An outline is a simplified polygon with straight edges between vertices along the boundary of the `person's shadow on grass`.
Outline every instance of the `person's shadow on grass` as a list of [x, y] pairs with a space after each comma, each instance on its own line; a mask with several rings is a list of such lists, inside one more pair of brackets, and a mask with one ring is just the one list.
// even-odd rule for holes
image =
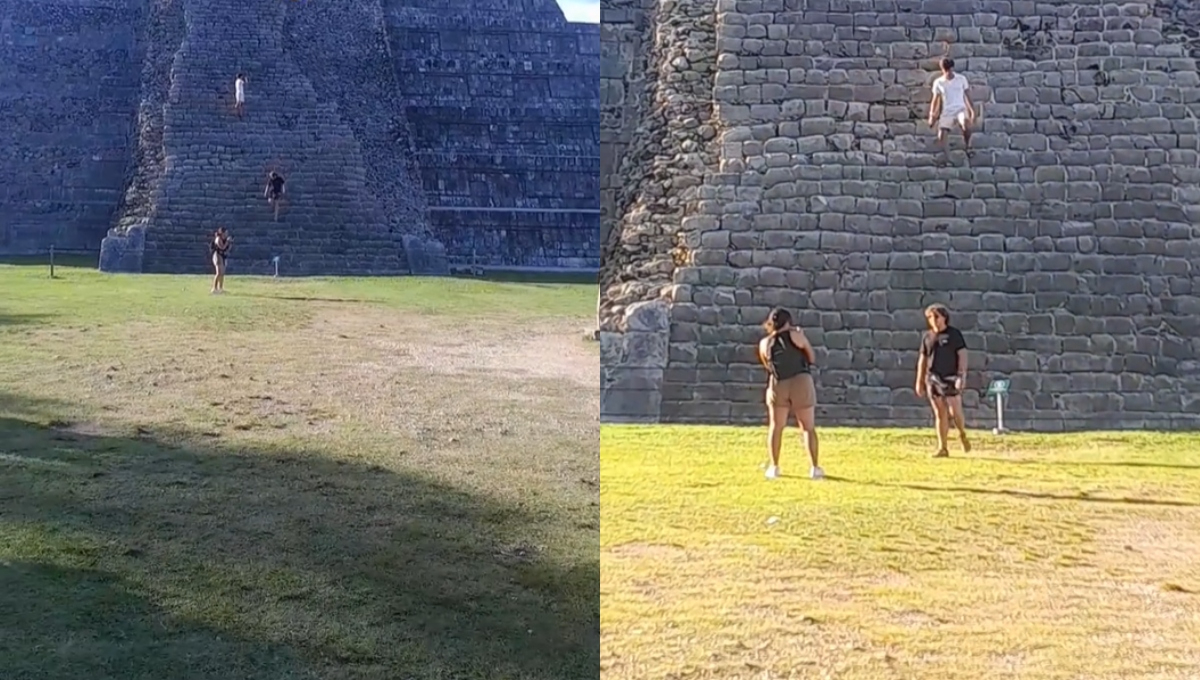
[[1035, 500], [1067, 501], [1171, 507], [1200, 507], [1200, 503], [1174, 499], [1160, 499], [1129, 497], [1112, 497], [1091, 495], [1083, 492], [1064, 492], [1060, 493], [997, 488], [989, 488], [955, 485], [942, 485], [919, 483], [886, 482], [871, 480], [858, 480], [826, 474], [824, 481], [864, 486], [879, 487], [934, 493], [982, 495], [986, 495]]
[[383, 467], [327, 458], [321, 451], [232, 449], [221, 445], [178, 444], [182, 435], [144, 430], [121, 436], [103, 435], [48, 418], [54, 407], [0, 394], [0, 566], [0, 676], [17, 680], [139, 680], [280, 679], [330, 677], [377, 680], [489, 677], [556, 680], [594, 678], [599, 662], [599, 558], [576, 560], [540, 550], [535, 537], [548, 518], [539, 508], [506, 504]]

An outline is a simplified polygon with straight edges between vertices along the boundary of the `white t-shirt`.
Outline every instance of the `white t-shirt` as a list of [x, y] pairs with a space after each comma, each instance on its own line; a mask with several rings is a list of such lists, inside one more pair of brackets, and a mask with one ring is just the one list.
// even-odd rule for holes
[[237, 101], [241, 102], [245, 100], [244, 84], [244, 80], [239, 78], [235, 82], [235, 94]]
[[962, 74], [955, 74], [951, 80], [942, 75], [934, 81], [932, 88], [934, 95], [941, 95], [943, 99], [942, 111], [943, 115], [965, 110], [966, 106], [965, 96], [969, 85], [967, 80]]

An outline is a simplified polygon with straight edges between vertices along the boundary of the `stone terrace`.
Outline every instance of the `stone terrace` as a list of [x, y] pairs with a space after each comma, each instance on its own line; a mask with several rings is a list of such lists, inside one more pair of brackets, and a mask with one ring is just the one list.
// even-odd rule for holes
[[461, 261], [476, 259], [479, 264], [539, 267], [593, 268], [598, 265], [599, 204], [598, 200], [599, 114], [597, 91], [599, 38], [597, 26], [567, 23], [554, 0], [396, 0], [390, 3], [388, 20], [400, 89], [406, 98], [422, 182], [429, 197], [429, 218], [449, 254]]
[[[774, 304], [794, 309], [820, 350], [821, 419], [826, 423], [924, 424], [928, 409], [911, 389], [924, 305], [948, 302], [973, 351], [972, 391], [965, 397], [975, 423], [991, 418], [978, 393], [990, 377], [1012, 378], [1009, 416], [1017, 427], [1051, 430], [1091, 427], [1192, 427], [1200, 425], [1200, 247], [1195, 224], [1200, 214], [1199, 76], [1189, 46], [1176, 39], [1184, 19], [1170, 8], [1143, 3], [869, 0], [834, 3], [823, 0], [682, 0], [652, 22], [689, 36], [695, 53], [680, 59], [663, 43], [649, 47], [656, 97], [673, 94], [676, 107], [693, 106], [693, 117], [667, 133], [653, 106], [641, 107], [642, 137], [670, 141], [655, 164], [626, 155], [620, 171], [667, 188], [655, 193], [647, 181], [618, 204], [614, 232], [606, 247], [605, 327], [615, 348], [606, 352], [607, 417], [756, 423], [762, 419], [762, 372], [752, 356], [759, 325]], [[924, 119], [936, 62], [943, 55], [954, 57], [983, 113], [972, 159], [957, 150], [948, 166], [938, 166]], [[669, 305], [669, 347], [660, 368], [631, 352], [620, 319], [636, 308], [639, 334], [647, 329], [645, 309], [632, 304], [662, 296]], [[689, 207], [675, 226], [655, 219], [654, 205]], [[664, 174], [664, 160], [691, 152], [695, 163]], [[651, 239], [676, 244], [667, 261], [648, 243]], [[622, 400], [659, 389], [662, 404]], [[660, 258], [650, 277], [630, 275], [652, 257]], [[696, 36], [715, 35], [710, 52]]]

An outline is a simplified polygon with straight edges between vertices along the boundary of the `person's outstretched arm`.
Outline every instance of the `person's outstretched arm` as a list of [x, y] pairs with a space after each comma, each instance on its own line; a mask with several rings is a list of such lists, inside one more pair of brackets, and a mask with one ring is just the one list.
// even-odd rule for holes
[[923, 337], [920, 349], [918, 362], [916, 372], [915, 390], [918, 396], [924, 397], [926, 381], [928, 370], [928, 356], [926, 350], [926, 343]]

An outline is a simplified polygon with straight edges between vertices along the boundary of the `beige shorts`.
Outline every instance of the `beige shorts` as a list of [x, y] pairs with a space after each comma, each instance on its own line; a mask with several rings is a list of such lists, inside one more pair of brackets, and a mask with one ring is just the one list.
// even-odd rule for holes
[[952, 129], [956, 123], [960, 128], [965, 129], [967, 125], [968, 117], [968, 113], [965, 108], [955, 111], [943, 111], [939, 119], [938, 124], [938, 129]]
[[815, 383], [811, 374], [803, 374], [781, 381], [770, 380], [766, 393], [766, 404], [772, 408], [787, 408], [792, 411], [815, 407], [816, 403]]

